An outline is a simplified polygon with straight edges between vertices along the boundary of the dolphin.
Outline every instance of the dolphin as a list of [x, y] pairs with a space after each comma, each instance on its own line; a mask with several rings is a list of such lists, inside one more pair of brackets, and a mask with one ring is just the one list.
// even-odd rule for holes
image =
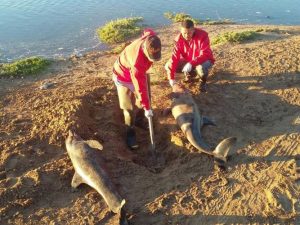
[[120, 213], [120, 224], [124, 225], [128, 224], [123, 208], [126, 201], [120, 196], [115, 187], [111, 181], [104, 167], [104, 161], [100, 156], [98, 151], [103, 149], [102, 145], [98, 142], [94, 140], [85, 141], [78, 135], [75, 132], [69, 131], [69, 134], [65, 142], [67, 151], [73, 165], [75, 172], [71, 184], [72, 188], [77, 188], [80, 184], [84, 183], [95, 189], [103, 198], [109, 207], [109, 209], [115, 213]]
[[173, 98], [171, 106], [172, 115], [173, 115], [181, 129], [184, 133], [190, 143], [198, 150], [203, 153], [213, 156], [217, 162], [222, 163], [227, 162], [227, 156], [232, 146], [236, 143], [237, 139], [236, 137], [230, 137], [223, 140], [214, 148], [208, 145], [203, 139], [201, 135], [201, 128], [205, 125], [215, 125], [212, 121], [207, 118], [202, 116], [194, 100], [190, 93], [189, 93], [181, 87], [177, 85], [173, 88]]

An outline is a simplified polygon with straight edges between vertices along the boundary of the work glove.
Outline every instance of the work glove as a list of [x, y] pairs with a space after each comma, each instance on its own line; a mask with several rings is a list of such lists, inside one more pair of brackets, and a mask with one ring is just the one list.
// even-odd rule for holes
[[149, 110], [145, 110], [145, 117], [148, 118], [153, 116], [153, 112], [150, 108]]
[[172, 87], [177, 83], [174, 79], [170, 79], [169, 82], [170, 86]]
[[192, 64], [190, 63], [186, 63], [182, 70], [182, 72], [187, 73], [189, 73], [192, 69]]

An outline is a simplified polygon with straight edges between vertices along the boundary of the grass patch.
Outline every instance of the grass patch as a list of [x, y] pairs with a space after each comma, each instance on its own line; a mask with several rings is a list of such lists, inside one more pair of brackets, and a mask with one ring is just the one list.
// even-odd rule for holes
[[189, 19], [193, 21], [195, 25], [200, 25], [198, 24], [205, 25], [215, 25], [230, 24], [234, 24], [234, 22], [229, 19], [217, 20], [209, 20], [211, 19], [203, 20], [202, 22], [202, 20], [191, 17], [189, 14], [181, 13], [177, 13], [177, 14], [169, 12], [165, 12], [164, 15], [164, 17], [170, 20], [174, 23], [181, 22], [187, 19]]
[[216, 37], [212, 39], [212, 45], [216, 45], [226, 43], [228, 42], [233, 43], [242, 43], [242, 42], [255, 39], [259, 34], [257, 32], [253, 31], [244, 31], [242, 32], [227, 32]]
[[200, 20], [200, 24], [203, 25], [223, 25], [230, 24], [234, 24], [236, 23], [229, 19], [216, 20], [212, 20], [208, 19], [209, 20], [201, 21]]
[[165, 12], [164, 15], [164, 17], [170, 20], [174, 23], [181, 22], [187, 19], [188, 19], [192, 20], [195, 25], [200, 23], [201, 22], [197, 19], [193, 18], [188, 14], [183, 13], [179, 13], [175, 14], [170, 12]]
[[6, 63], [0, 64], [0, 78], [3, 77], [18, 77], [30, 75], [35, 75], [39, 72], [46, 68], [50, 63], [50, 61], [46, 59], [39, 57], [29, 57], [31, 58], [27, 58], [19, 60], [18, 60], [12, 63]]
[[132, 17], [130, 18], [125, 18], [119, 19], [109, 22], [102, 27], [98, 28], [97, 31], [98, 37], [102, 42], [110, 44], [113, 44], [122, 42], [140, 33], [142, 29], [142, 27], [137, 24], [143, 20], [143, 18], [141, 17]]
[[288, 34], [288, 32], [284, 30], [280, 30], [279, 28], [272, 28], [274, 29], [270, 28], [259, 28], [254, 31], [261, 33], [260, 32], [272, 33], [281, 34]]

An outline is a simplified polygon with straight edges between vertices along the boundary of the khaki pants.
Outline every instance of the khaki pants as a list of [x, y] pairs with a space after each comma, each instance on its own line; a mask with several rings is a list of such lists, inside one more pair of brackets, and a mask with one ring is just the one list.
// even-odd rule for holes
[[[124, 118], [125, 125], [132, 127], [135, 123], [135, 117], [141, 117], [141, 119], [144, 115], [144, 111], [141, 105], [139, 100], [137, 98], [133, 89], [131, 85], [130, 86], [120, 82], [114, 80], [117, 88], [120, 109], [122, 109], [123, 110]], [[147, 87], [148, 85], [148, 90], [150, 90], [150, 86], [148, 82]], [[147, 73], [147, 79], [149, 82], [149, 76]]]
[[[209, 61], [211, 60], [208, 60], [203, 63], [195, 67], [194, 66], [192, 70], [187, 76], [195, 77], [197, 75], [200, 77], [201, 81], [206, 82], [207, 76], [208, 78], [209, 71], [211, 68], [213, 64]], [[182, 70], [183, 68], [187, 62], [185, 59], [180, 59], [177, 66], [176, 71], [176, 73], [182, 73]], [[168, 75], [170, 72], [170, 68], [171, 60], [168, 60], [168, 61], [165, 66], [166, 71], [167, 69]]]

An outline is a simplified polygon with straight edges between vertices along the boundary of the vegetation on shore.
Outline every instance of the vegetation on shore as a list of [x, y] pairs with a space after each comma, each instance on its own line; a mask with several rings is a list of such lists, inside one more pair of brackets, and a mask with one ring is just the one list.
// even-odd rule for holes
[[188, 14], [182, 13], [176, 13], [176, 14], [169, 12], [165, 12], [164, 15], [167, 19], [169, 19], [173, 22], [175, 23], [185, 21], [183, 20], [189, 19], [193, 21], [195, 25], [200, 23], [199, 19], [196, 19], [192, 17]]
[[261, 33], [260, 32], [272, 33], [283, 34], [288, 34], [290, 33], [285, 30], [282, 30], [278, 28], [259, 28], [254, 31]]
[[255, 31], [244, 31], [240, 32], [227, 32], [219, 35], [212, 39], [212, 45], [216, 45], [226, 43], [228, 42], [233, 43], [242, 43], [242, 42], [255, 39], [259, 34]]
[[97, 29], [97, 33], [100, 40], [105, 43], [109, 44], [113, 44], [122, 42], [140, 33], [142, 29], [142, 26], [138, 24], [139, 22], [143, 21], [143, 17], [132, 17], [130, 18], [124, 18], [111, 21], [105, 24], [104, 26]]
[[211, 19], [203, 20], [202, 22], [202, 20], [191, 17], [189, 14], [181, 13], [177, 13], [165, 12], [164, 14], [165, 18], [169, 19], [170, 20], [174, 23], [181, 22], [187, 19], [193, 20], [194, 24], [199, 25], [199, 24], [204, 25], [214, 25], [229, 24], [233, 24], [234, 22], [228, 19], [218, 20], [209, 20]]
[[229, 19], [216, 20], [212, 20], [208, 19], [208, 20], [201, 21], [200, 24], [203, 25], [221, 25], [230, 24], [234, 24], [236, 23]]
[[[138, 23], [144, 20], [142, 17], [130, 17], [128, 18], [123, 18], [111, 21], [107, 23], [103, 26], [98, 28], [97, 32], [99, 40], [107, 44], [117, 44], [122, 43], [114, 47], [108, 52], [115, 54], [119, 54], [128, 44], [124, 42], [140, 33], [143, 27]], [[201, 21], [201, 23], [199, 19], [192, 18], [189, 14], [181, 13], [174, 14], [170, 12], [167, 12], [163, 15], [174, 22], [180, 22], [188, 19], [192, 20], [196, 24], [210, 25], [225, 24], [232, 24], [233, 22], [227, 19], [214, 21], [212, 20], [207, 20]]]
[[23, 59], [22, 59], [15, 61], [11, 63], [6, 63], [0, 64], [0, 78], [3, 77], [18, 77], [31, 75], [35, 75], [39, 72], [46, 68], [50, 63], [50, 61], [41, 57], [31, 57]]

